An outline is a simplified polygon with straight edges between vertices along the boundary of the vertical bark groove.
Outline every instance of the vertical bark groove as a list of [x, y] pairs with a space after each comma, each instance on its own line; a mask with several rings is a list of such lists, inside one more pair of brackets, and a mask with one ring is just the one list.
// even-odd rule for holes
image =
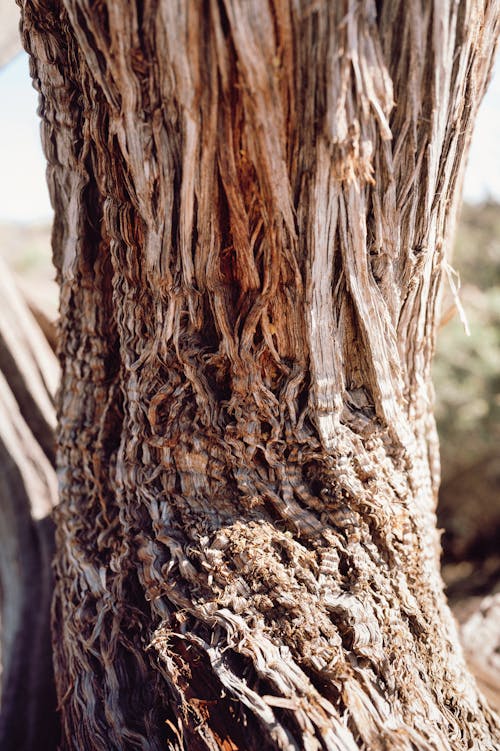
[[60, 488], [54, 643], [64, 734], [63, 749], [216, 749], [489, 749], [499, 740], [498, 727], [468, 676], [441, 588], [434, 512], [438, 472], [430, 379], [440, 287], [474, 115], [485, 87], [498, 31], [499, 2], [317, 2], [256, 0], [109, 2], [75, 0], [22, 0], [24, 39], [39, 92], [49, 179], [56, 215], [53, 252], [61, 286]]

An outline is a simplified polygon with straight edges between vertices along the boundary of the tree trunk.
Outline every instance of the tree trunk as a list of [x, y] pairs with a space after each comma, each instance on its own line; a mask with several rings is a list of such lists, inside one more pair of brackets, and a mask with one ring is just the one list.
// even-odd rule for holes
[[449, 273], [447, 256], [474, 117], [488, 78], [498, 28], [499, 0], [338, 0], [177, 0], [126, 1], [22, 0], [24, 39], [41, 99], [42, 130], [55, 215], [53, 250], [61, 289], [59, 435], [60, 505], [57, 516], [56, 596], [53, 623], [56, 674], [65, 749], [292, 750], [492, 749], [500, 740], [499, 729], [466, 669], [442, 590], [435, 512], [439, 467], [430, 378], [442, 277]]

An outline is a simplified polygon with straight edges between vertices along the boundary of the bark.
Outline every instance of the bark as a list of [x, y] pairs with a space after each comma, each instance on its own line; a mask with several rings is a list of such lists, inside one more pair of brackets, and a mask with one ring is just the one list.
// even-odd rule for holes
[[54, 458], [54, 438], [55, 418], [53, 385], [57, 377], [57, 361], [16, 289], [15, 282], [2, 262], [0, 266], [0, 457], [0, 601], [1, 618], [0, 745], [3, 751], [32, 751], [36, 744], [47, 751], [55, 748], [58, 730], [50, 634], [50, 609], [53, 585], [51, 563], [54, 553], [54, 526], [50, 515], [56, 500], [56, 475], [49, 457]]
[[488, 78], [498, 27], [498, 1], [472, 2], [253, 0], [157, 1], [22, 0], [24, 39], [41, 99], [42, 131], [55, 216], [53, 250], [61, 289], [59, 433], [60, 506], [57, 515], [56, 597], [53, 618], [55, 663], [65, 749], [258, 749], [371, 749], [492, 749], [500, 739], [498, 726], [467, 671], [439, 576], [439, 539], [434, 520], [439, 467], [430, 378], [442, 278], [449, 273], [447, 256], [474, 117]]

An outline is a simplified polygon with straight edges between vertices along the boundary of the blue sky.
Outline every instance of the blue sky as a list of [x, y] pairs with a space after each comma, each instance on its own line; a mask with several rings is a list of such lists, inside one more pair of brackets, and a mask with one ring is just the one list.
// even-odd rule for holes
[[[28, 56], [23, 52], [0, 71], [0, 100], [2, 104], [2, 112], [0, 116], [0, 221], [14, 221], [18, 222], [39, 221], [50, 219], [52, 213], [45, 183], [45, 164], [40, 144], [39, 129], [39, 120], [36, 114], [37, 96], [31, 85], [28, 69]], [[465, 200], [476, 202], [490, 197], [500, 201], [500, 60], [499, 56], [493, 79], [481, 107], [475, 130], [464, 187]]]
[[52, 214], [45, 181], [45, 163], [40, 143], [39, 119], [36, 113], [37, 105], [37, 94], [31, 85], [28, 66], [28, 56], [24, 51], [0, 71], [0, 99], [2, 106], [0, 117], [0, 221], [38, 221], [50, 218]]

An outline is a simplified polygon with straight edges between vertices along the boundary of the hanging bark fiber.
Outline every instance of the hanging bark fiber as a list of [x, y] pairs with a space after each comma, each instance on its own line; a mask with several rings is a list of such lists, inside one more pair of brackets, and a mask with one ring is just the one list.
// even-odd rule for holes
[[61, 501], [57, 514], [56, 598], [53, 617], [55, 664], [65, 750], [184, 749], [191, 751], [393, 750], [446, 751], [498, 748], [499, 729], [465, 667], [439, 574], [439, 539], [434, 516], [439, 474], [430, 369], [439, 314], [439, 297], [474, 117], [487, 82], [498, 31], [499, 1], [434, 0], [289, 0], [143, 0], [22, 0], [23, 36], [38, 90], [49, 185], [56, 212], [52, 247], [61, 289], [59, 466]]

